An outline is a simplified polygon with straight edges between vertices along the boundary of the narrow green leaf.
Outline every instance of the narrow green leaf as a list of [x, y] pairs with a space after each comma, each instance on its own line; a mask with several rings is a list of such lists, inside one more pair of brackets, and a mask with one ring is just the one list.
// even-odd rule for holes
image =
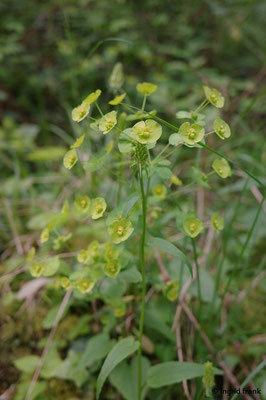
[[[195, 378], [200, 377], [204, 375], [204, 365], [195, 363], [187, 362], [179, 362], [174, 361], [170, 362], [167, 362], [156, 365], [150, 368], [148, 372], [148, 386], [152, 388], [158, 388], [164, 386], [175, 384], [186, 380]], [[221, 375], [224, 373], [220, 370], [214, 367], [214, 373], [217, 375]]]
[[191, 275], [192, 277], [192, 266], [189, 260], [184, 253], [175, 246], [175, 245], [165, 239], [153, 237], [148, 240], [148, 244], [149, 246], [165, 252], [174, 256], [175, 257], [180, 258], [189, 269]]
[[131, 337], [131, 338], [122, 339], [114, 346], [108, 355], [103, 364], [99, 375], [97, 380], [96, 389], [96, 397], [98, 400], [103, 386], [107, 378], [117, 365], [127, 357], [138, 349], [139, 343], [135, 339]]

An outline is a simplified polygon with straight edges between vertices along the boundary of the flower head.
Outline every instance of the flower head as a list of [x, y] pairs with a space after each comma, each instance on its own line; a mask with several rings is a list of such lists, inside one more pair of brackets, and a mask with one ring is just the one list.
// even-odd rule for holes
[[117, 276], [121, 268], [121, 267], [118, 262], [113, 260], [114, 261], [110, 261], [105, 264], [104, 271], [107, 276], [113, 278]]
[[70, 289], [71, 285], [71, 284], [70, 280], [66, 277], [61, 277], [60, 280], [60, 286], [65, 289], [67, 290]]
[[97, 219], [103, 216], [107, 206], [105, 199], [100, 197], [94, 198], [96, 199], [91, 200], [90, 206], [90, 210], [91, 218], [93, 219]]
[[214, 213], [211, 218], [211, 222], [214, 228], [218, 231], [223, 230], [224, 226], [224, 220], [222, 216], [218, 213]]
[[222, 108], [224, 105], [224, 98], [220, 92], [216, 89], [214, 88], [210, 88], [206, 86], [203, 86], [204, 92], [207, 99], [212, 105], [218, 108]]
[[99, 89], [96, 90], [96, 91], [89, 94], [84, 100], [82, 104], [85, 103], [90, 105], [91, 104], [97, 101], [97, 100], [101, 94], [103, 92]]
[[77, 260], [78, 262], [83, 264], [87, 263], [90, 257], [90, 254], [88, 249], [84, 250], [84, 248], [82, 251], [81, 249], [77, 255]]
[[220, 158], [219, 159], [215, 159], [213, 163], [212, 162], [212, 167], [219, 176], [225, 179], [226, 178], [231, 176], [232, 174], [231, 168], [229, 164], [226, 159]]
[[224, 140], [225, 138], [229, 138], [231, 135], [231, 131], [229, 126], [226, 122], [219, 118], [216, 118], [213, 125], [214, 127], [215, 132], [220, 138]]
[[145, 82], [137, 84], [137, 91], [142, 94], [146, 96], [149, 96], [157, 90], [157, 85], [148, 82]]
[[191, 238], [195, 238], [197, 236], [204, 230], [204, 226], [202, 222], [199, 218], [193, 216], [190, 216], [186, 217], [183, 223], [183, 227], [187, 235], [191, 237]]
[[178, 132], [184, 143], [192, 146], [202, 140], [204, 136], [204, 129], [201, 125], [197, 124], [191, 124], [188, 122], [184, 122], [180, 127]]
[[75, 285], [78, 290], [83, 294], [88, 293], [92, 290], [95, 284], [95, 282], [90, 279], [86, 278], [84, 278], [79, 280], [78, 280]]
[[180, 286], [179, 281], [168, 281], [165, 286], [163, 292], [164, 290], [164, 293], [168, 299], [169, 300], [172, 302], [176, 300], [178, 296], [179, 292], [179, 288]]
[[158, 184], [154, 186], [153, 185], [152, 192], [155, 197], [161, 198], [159, 199], [164, 199], [166, 197], [167, 191], [166, 187], [165, 186], [161, 184]]
[[142, 144], [153, 143], [157, 141], [160, 137], [162, 133], [162, 127], [155, 121], [151, 119], [149, 119], [145, 121], [141, 121], [135, 124], [132, 129], [132, 137], [137, 141]]
[[30, 272], [32, 276], [36, 278], [40, 276], [43, 273], [44, 269], [44, 265], [42, 263], [38, 262], [35, 262], [31, 264], [30, 268]]
[[72, 110], [72, 117], [73, 121], [77, 122], [81, 122], [88, 114], [90, 110], [90, 103], [83, 101], [81, 104]]
[[113, 128], [117, 123], [117, 115], [116, 111], [111, 111], [103, 116], [100, 120], [98, 124], [98, 128], [104, 133], [102, 134], [106, 134], [112, 130]]
[[64, 167], [70, 170], [76, 163], [78, 160], [77, 153], [75, 149], [71, 149], [73, 150], [69, 150], [65, 155], [63, 161]]
[[113, 99], [110, 101], [109, 102], [110, 105], [119, 105], [124, 99], [126, 95], [126, 93], [124, 93], [122, 94], [117, 96]]
[[110, 243], [106, 242], [108, 243], [105, 243], [105, 255], [104, 253], [105, 258], [107, 261], [116, 260], [118, 257], [118, 252], [116, 248]]
[[90, 203], [90, 198], [87, 196], [82, 196], [78, 195], [75, 200], [74, 204], [76, 209], [80, 212], [87, 212], [89, 211]]
[[132, 233], [134, 229], [133, 228], [132, 224], [129, 220], [125, 218], [121, 218], [121, 219], [113, 221], [108, 227], [108, 231], [110, 235], [113, 242], [117, 244], [128, 239], [128, 238]]

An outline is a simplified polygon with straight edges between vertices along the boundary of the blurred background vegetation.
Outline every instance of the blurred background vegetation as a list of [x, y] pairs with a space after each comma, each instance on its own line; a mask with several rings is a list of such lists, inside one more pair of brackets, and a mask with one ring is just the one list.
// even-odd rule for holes
[[[181, 1], [163, 0], [102, 0], [98, 1], [78, 0], [49, 0], [45, 1], [25, 0], [1, 0], [0, 7], [0, 131], [1, 211], [0, 230], [1, 274], [11, 274], [0, 282], [2, 290], [1, 325], [0, 335], [3, 346], [0, 358], [0, 392], [18, 400], [24, 398], [25, 388], [20, 370], [12, 364], [15, 359], [39, 351], [50, 327], [45, 316], [52, 307], [60, 301], [61, 295], [53, 291], [51, 300], [49, 293], [30, 298], [31, 307], [27, 311], [27, 299], [18, 299], [17, 292], [30, 277], [28, 272], [17, 274], [24, 262], [25, 255], [38, 239], [42, 225], [36, 216], [57, 206], [61, 206], [64, 199], [80, 186], [81, 173], [77, 173], [74, 183], [62, 165], [62, 158], [67, 148], [81, 132], [82, 128], [73, 125], [70, 115], [72, 109], [90, 92], [98, 88], [103, 89], [102, 102], [110, 98], [108, 80], [115, 63], [122, 62], [124, 69], [126, 90], [138, 106], [139, 99], [135, 93], [135, 85], [141, 81], [155, 82], [159, 88], [149, 102], [150, 109], [158, 109], [163, 118], [176, 123], [176, 111], [194, 109], [203, 99], [202, 83], [216, 87], [227, 97], [223, 118], [230, 123], [233, 132], [232, 139], [225, 143], [219, 142], [219, 149], [263, 179], [266, 157], [265, 135], [266, 63], [265, 19], [266, 3], [262, 0], [187, 0]], [[261, 279], [243, 307], [244, 313], [235, 314], [229, 331], [230, 339], [218, 334], [217, 328], [206, 322], [205, 328], [214, 340], [217, 350], [223, 352], [230, 366], [238, 372], [240, 381], [245, 378], [245, 369], [251, 370], [258, 363], [265, 349], [265, 339], [262, 335], [266, 312], [264, 300], [266, 283], [261, 274], [264, 265], [265, 231], [261, 218], [240, 268], [246, 265], [244, 278], [250, 280], [259, 275]], [[237, 178], [229, 184], [220, 183], [213, 201], [230, 216], [239, 204], [229, 231], [225, 230], [223, 241], [231, 234], [225, 264], [229, 271], [233, 266], [256, 214], [261, 194], [252, 181], [247, 181], [238, 170]], [[81, 318], [84, 306], [79, 304], [60, 324], [57, 340], [66, 341], [64, 352], [74, 344], [78, 349], [77, 337], [88, 334], [86, 322]], [[45, 395], [37, 395], [36, 399], [94, 399], [75, 382], [65, 379], [50, 378]], [[166, 355], [167, 348], [160, 348], [156, 354], [163, 360], [173, 359], [174, 351]], [[155, 392], [153, 399], [172, 399], [181, 393], [167, 392], [164, 397]], [[216, 264], [218, 250], [215, 246], [208, 265]], [[262, 388], [266, 373], [258, 375], [255, 384]], [[234, 276], [233, 294], [244, 288], [238, 286], [239, 278]], [[187, 161], [190, 153], [184, 151], [181, 161]], [[106, 398], [117, 399], [111, 389]], [[102, 329], [93, 325], [92, 334]], [[94, 149], [100, 149], [100, 143], [96, 141]], [[73, 330], [79, 320], [79, 329]], [[15, 386], [20, 381], [20, 390]]]

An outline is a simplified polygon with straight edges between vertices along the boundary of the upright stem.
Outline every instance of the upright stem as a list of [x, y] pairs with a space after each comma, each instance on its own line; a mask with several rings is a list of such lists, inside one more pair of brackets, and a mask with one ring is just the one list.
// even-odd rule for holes
[[192, 238], [191, 241], [192, 241], [193, 251], [194, 261], [196, 266], [197, 272], [197, 288], [199, 299], [199, 320], [201, 320], [202, 299], [201, 285], [200, 270], [198, 263], [197, 250], [196, 251], [195, 239]]
[[146, 228], [147, 201], [148, 192], [149, 188], [149, 178], [148, 181], [146, 195], [145, 193], [143, 177], [143, 172], [141, 164], [139, 166], [140, 183], [142, 206], [142, 234], [141, 238], [139, 254], [140, 260], [140, 266], [142, 278], [141, 303], [141, 307], [139, 327], [139, 338], [138, 361], [138, 400], [141, 400], [142, 394], [142, 341], [144, 321], [145, 300], [146, 294], [146, 285], [145, 262], [145, 250]]

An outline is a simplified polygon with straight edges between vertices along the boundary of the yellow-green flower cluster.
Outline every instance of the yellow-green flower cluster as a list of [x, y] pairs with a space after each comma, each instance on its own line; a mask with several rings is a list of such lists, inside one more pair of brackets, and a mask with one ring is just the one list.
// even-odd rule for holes
[[178, 133], [185, 144], [192, 146], [199, 142], [203, 139], [204, 135], [204, 129], [201, 125], [197, 124], [191, 124], [188, 122], [184, 122], [180, 127]]
[[214, 106], [218, 108], [222, 108], [224, 105], [224, 98], [220, 92], [216, 89], [214, 88], [210, 88], [206, 86], [203, 87], [205, 95], [208, 101]]
[[84, 196], [78, 195], [75, 199], [74, 205], [77, 210], [78, 211], [84, 213], [89, 211], [90, 203], [90, 198], [88, 196]]
[[218, 213], [217, 212], [213, 214], [211, 218], [211, 222], [213, 227], [218, 231], [225, 229], [224, 228], [224, 220], [222, 216]]
[[152, 194], [159, 199], [162, 200], [166, 197], [167, 191], [167, 189], [164, 185], [160, 184], [156, 184], [156, 185], [152, 187]]
[[219, 159], [215, 159], [213, 163], [212, 162], [212, 167], [217, 174], [224, 179], [231, 176], [232, 174], [232, 172], [229, 164], [226, 159], [220, 158]]
[[100, 197], [98, 197], [96, 198], [91, 200], [90, 205], [90, 214], [92, 219], [98, 219], [103, 216], [107, 206], [105, 199]]
[[63, 159], [63, 163], [65, 167], [66, 168], [70, 170], [76, 163], [78, 160], [78, 158], [77, 153], [75, 149], [70, 149], [72, 150], [67, 151]]
[[137, 85], [137, 91], [142, 94], [146, 96], [149, 96], [157, 90], [157, 85], [147, 82], [143, 82], [138, 84]]
[[197, 237], [204, 229], [204, 226], [201, 220], [198, 218], [194, 216], [188, 216], [184, 219], [183, 226], [183, 227], [187, 235], [193, 238]]
[[75, 286], [82, 294], [85, 294], [91, 292], [94, 286], [95, 286], [95, 282], [89, 278], [83, 278], [81, 279], [76, 281]]
[[149, 119], [145, 121], [141, 121], [135, 124], [132, 129], [132, 138], [138, 142], [142, 144], [155, 143], [160, 137], [162, 133], [162, 127], [155, 121], [151, 119]]
[[112, 130], [117, 123], [117, 113], [116, 111], [112, 111], [106, 114], [99, 120], [98, 125], [99, 130], [102, 131], [103, 134], [106, 134]]
[[216, 118], [213, 125], [214, 127], [215, 132], [220, 138], [224, 140], [225, 139], [230, 137], [231, 135], [231, 131], [229, 125], [224, 121], [220, 118]]
[[85, 119], [88, 114], [90, 110], [90, 105], [95, 102], [96, 102], [98, 98], [101, 94], [101, 90], [98, 89], [90, 94], [83, 100], [81, 104], [72, 110], [72, 117], [73, 121], [77, 122], [81, 122], [84, 118]]
[[205, 363], [204, 368], [204, 374], [202, 380], [203, 385], [206, 390], [206, 395], [209, 396], [210, 390], [215, 384], [214, 373], [213, 363], [209, 362], [209, 361]]
[[117, 244], [128, 239], [128, 238], [132, 233], [134, 229], [133, 228], [132, 224], [129, 220], [125, 218], [121, 218], [112, 222], [108, 227], [108, 232], [110, 235], [113, 242]]
[[168, 300], [169, 300], [172, 302], [174, 302], [178, 297], [179, 293], [179, 289], [180, 285], [178, 281], [172, 280], [174, 281], [168, 281], [165, 286], [163, 291]]

